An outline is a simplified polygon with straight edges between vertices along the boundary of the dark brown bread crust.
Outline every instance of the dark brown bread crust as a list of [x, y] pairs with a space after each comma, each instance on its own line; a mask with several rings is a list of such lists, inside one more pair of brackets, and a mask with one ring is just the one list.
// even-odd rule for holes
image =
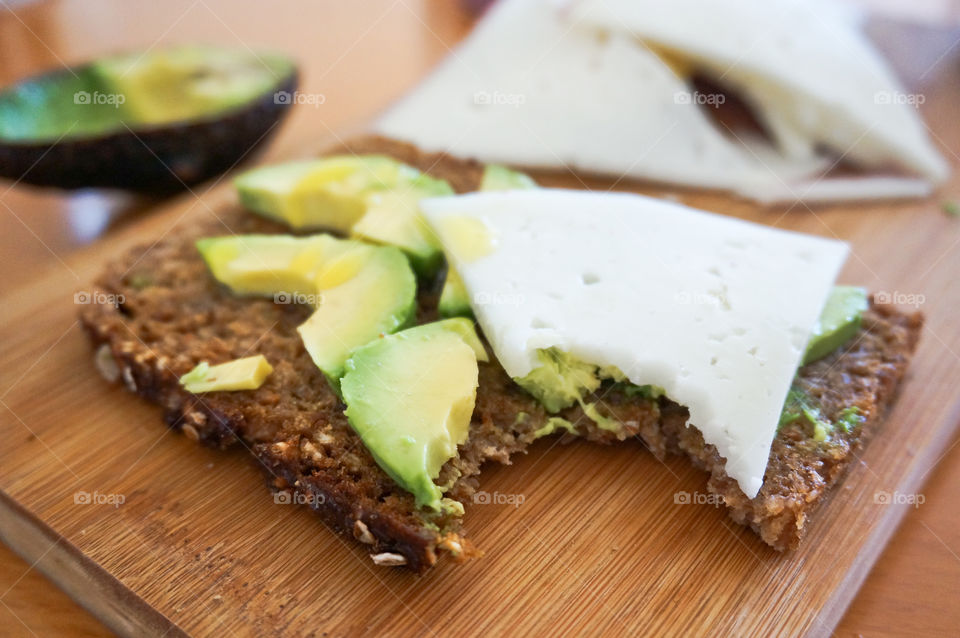
[[[442, 551], [461, 558], [474, 552], [460, 534], [460, 518], [454, 514], [427, 515], [416, 509], [413, 499], [379, 469], [343, 415], [343, 406], [305, 352], [295, 328], [309, 316], [308, 308], [234, 297], [212, 279], [194, 247], [194, 238], [225, 234], [224, 224], [234, 233], [287, 233], [288, 229], [240, 210], [229, 210], [215, 224], [197, 225], [184, 233], [162, 240], [145, 255], [141, 247], [107, 269], [95, 284], [101, 292], [122, 296], [122, 305], [85, 305], [80, 316], [96, 349], [98, 365], [107, 378], [122, 379], [129, 389], [163, 406], [167, 425], [207, 444], [223, 448], [239, 441], [253, 451], [274, 490], [296, 494], [298, 502], [308, 503], [331, 527], [368, 545], [371, 552], [399, 554], [415, 572], [433, 565]], [[848, 349], [800, 370], [797, 383], [817, 402], [828, 421], [853, 404], [867, 417], [861, 425], [818, 444], [802, 421], [783, 427], [774, 444], [763, 489], [755, 499], [747, 499], [723, 470], [723, 460], [686, 421], [686, 411], [675, 404], [627, 397], [617, 387], [603, 386], [597, 393], [601, 411], [623, 424], [619, 433], [600, 430], [575, 407], [561, 415], [576, 424], [580, 436], [607, 443], [638, 435], [658, 457], [670, 452], [686, 454], [710, 473], [709, 490], [723, 496], [733, 519], [754, 528], [766, 542], [780, 550], [797, 546], [811, 512], [850, 463], [854, 451], [876, 430], [914, 351], [922, 323], [920, 314], [905, 315], [885, 307], [872, 307], [856, 340]], [[476, 476], [485, 461], [508, 463], [511, 456], [526, 449], [549, 417], [539, 404], [512, 382], [495, 361], [480, 366], [480, 386], [469, 439], [456, 459], [445, 465], [438, 483], [453, 485], [447, 496], [466, 504], [477, 488]], [[200, 361], [220, 362], [254, 353], [266, 354], [275, 370], [258, 390], [190, 395], [176, 380]], [[380, 138], [363, 138], [349, 144], [354, 153], [386, 153], [450, 182], [459, 193], [477, 188], [482, 174], [481, 165], [441, 155], [421, 153], [409, 145]], [[420, 293], [420, 321], [435, 319], [435, 289]]]

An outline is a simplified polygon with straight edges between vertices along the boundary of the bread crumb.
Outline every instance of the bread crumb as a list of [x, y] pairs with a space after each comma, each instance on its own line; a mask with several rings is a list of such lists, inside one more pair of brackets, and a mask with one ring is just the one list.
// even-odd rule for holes
[[113, 383], [119, 380], [120, 374], [120, 370], [113, 356], [109, 344], [103, 344], [97, 350], [94, 357], [95, 366], [103, 378], [109, 382]]
[[388, 552], [377, 554], [371, 554], [370, 556], [374, 563], [379, 566], [404, 566], [407, 562], [406, 558], [402, 555]]
[[208, 417], [204, 413], [197, 410], [193, 410], [186, 414], [185, 418], [193, 425], [201, 427], [206, 423]]
[[312, 459], [316, 463], [321, 463], [323, 456], [316, 446], [311, 441], [304, 439], [301, 445], [302, 451]]
[[122, 376], [125, 384], [127, 388], [130, 392], [137, 393], [137, 386], [132, 372], [132, 368], [128, 367], [124, 367], [122, 371]]
[[438, 544], [439, 547], [448, 551], [455, 556], [458, 556], [463, 553], [463, 548], [458, 538], [453, 535], [446, 535]]
[[362, 520], [358, 519], [354, 522], [353, 531], [353, 536], [360, 542], [366, 544], [375, 544], [376, 540], [375, 538], [366, 525]]
[[314, 437], [317, 442], [322, 445], [330, 445], [334, 444], [338, 441], [327, 432], [320, 431], [314, 433]]
[[183, 425], [181, 429], [184, 435], [188, 438], [194, 441], [199, 441], [199, 436], [198, 431], [191, 425]]

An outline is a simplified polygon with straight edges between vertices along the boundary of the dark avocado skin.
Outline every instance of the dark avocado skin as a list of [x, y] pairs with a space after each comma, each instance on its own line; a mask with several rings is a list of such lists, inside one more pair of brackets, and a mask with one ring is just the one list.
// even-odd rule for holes
[[[269, 92], [242, 106], [203, 119], [163, 125], [131, 131], [126, 129], [92, 137], [65, 138], [57, 142], [11, 141], [0, 139], [0, 176], [26, 184], [72, 189], [100, 187], [124, 189], [149, 194], [166, 194], [185, 189], [229, 170], [246, 158], [275, 131], [290, 107], [289, 101], [277, 104], [273, 93], [281, 91], [294, 92], [299, 81], [295, 68]], [[30, 82], [52, 74], [24, 80]], [[69, 71], [57, 71], [53, 74], [63, 74]]]

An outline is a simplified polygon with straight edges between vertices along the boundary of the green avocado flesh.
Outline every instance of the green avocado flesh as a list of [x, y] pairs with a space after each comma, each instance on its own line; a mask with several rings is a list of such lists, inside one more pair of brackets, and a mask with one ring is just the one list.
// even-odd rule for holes
[[241, 202], [252, 211], [285, 223], [294, 228], [326, 228], [386, 245], [398, 246], [407, 254], [418, 273], [428, 277], [435, 273], [442, 259], [442, 252], [437, 239], [420, 215], [418, 203], [422, 198], [454, 194], [447, 181], [430, 177], [409, 166], [384, 156], [368, 155], [364, 156], [337, 156], [255, 169], [240, 176], [235, 182]]
[[812, 428], [812, 439], [818, 442], [826, 442], [837, 429], [848, 432], [865, 420], [858, 407], [850, 406], [841, 411], [836, 420], [832, 422], [824, 418], [814, 399], [799, 389], [794, 388], [789, 391], [779, 422], [779, 428], [801, 420]]
[[[537, 399], [548, 412], [554, 413], [578, 403], [586, 416], [602, 429], [612, 431], [620, 431], [621, 423], [601, 413], [596, 403], [583, 401], [583, 397], [597, 390], [605, 380], [613, 380], [629, 395], [652, 400], [662, 395], [664, 391], [654, 386], [638, 386], [628, 383], [621, 371], [611, 367], [601, 367], [587, 363], [569, 354], [553, 348], [537, 350], [537, 357], [540, 364], [526, 376], [513, 379]], [[567, 431], [574, 432], [573, 427], [551, 422], [536, 432], [538, 436], [551, 434], [559, 427], [564, 427]]]
[[485, 166], [479, 191], [495, 191], [514, 190], [536, 188], [537, 184], [531, 177], [524, 173], [510, 169], [502, 165], [490, 164]]
[[442, 249], [438, 239], [421, 215], [419, 209], [419, 200], [427, 197], [452, 195], [453, 191], [446, 182], [422, 175], [412, 184], [398, 186], [390, 190], [371, 193], [367, 199], [367, 212], [351, 230], [355, 235], [376, 242], [400, 247], [410, 258], [416, 271], [427, 277], [435, 274], [442, 260]]
[[234, 181], [241, 203], [251, 211], [287, 224], [295, 229], [324, 228], [348, 234], [366, 211], [365, 195], [376, 190], [386, 190], [399, 183], [412, 182], [419, 174], [417, 170], [384, 156], [369, 155], [365, 156], [337, 156], [314, 160], [297, 161], [254, 169], [242, 174]]
[[[446, 317], [460, 316], [467, 317], [472, 316], [470, 297], [459, 274], [448, 265], [448, 269], [438, 304], [438, 310], [441, 316]], [[485, 166], [480, 187], [480, 191], [496, 191], [537, 188], [536, 182], [526, 174], [499, 165], [491, 164]]]
[[196, 244], [214, 277], [239, 295], [272, 296], [277, 303], [307, 303], [316, 310], [298, 329], [307, 351], [337, 391], [345, 362], [356, 348], [408, 325], [415, 316], [416, 279], [405, 256], [396, 248], [369, 245], [359, 241], [339, 239], [328, 235], [297, 237], [278, 235], [241, 235], [202, 239]]
[[216, 391], [230, 391], [256, 389], [260, 386], [273, 369], [263, 355], [255, 355], [211, 366], [206, 361], [202, 362], [183, 376], [179, 380], [186, 390], [192, 393], [200, 393]]
[[443, 286], [438, 303], [438, 312], [443, 317], [472, 317], [472, 311], [469, 294], [459, 274], [448, 264]]
[[477, 347], [480, 343], [471, 321], [464, 319], [449, 319], [412, 328], [375, 340], [356, 350], [347, 362], [341, 385], [349, 421], [381, 468], [403, 488], [415, 496], [417, 506], [441, 511], [442, 488], [434, 483], [444, 464], [457, 454], [457, 446], [467, 441], [478, 385]]
[[[652, 385], [637, 386], [629, 383], [619, 370], [603, 368], [583, 361], [569, 354], [553, 348], [537, 350], [537, 357], [540, 364], [524, 377], [514, 380], [538, 400], [548, 412], [555, 413], [576, 403], [580, 404], [587, 416], [603, 429], [617, 430], [619, 426], [617, 422], [599, 413], [595, 404], [583, 402], [583, 397], [597, 390], [605, 379], [613, 379], [627, 395], [654, 400], [664, 395], [663, 389]], [[837, 286], [832, 291], [810, 338], [803, 364], [818, 360], [841, 347], [855, 335], [861, 324], [862, 314], [868, 307], [866, 291], [859, 287]], [[833, 425], [824, 421], [805, 403], [799, 402], [795, 394], [788, 395], [780, 425], [804, 415], [814, 426], [815, 440], [823, 440]], [[547, 434], [555, 432], [554, 428], [540, 428]]]
[[540, 364], [524, 377], [515, 379], [517, 383], [535, 397], [548, 412], [555, 413], [572, 405], [585, 395], [598, 389], [601, 383], [597, 366], [582, 361], [569, 354], [553, 348], [537, 350], [537, 357]]
[[803, 361], [804, 366], [826, 356], [849, 341], [860, 328], [863, 312], [867, 310], [869, 303], [866, 290], [860, 287], [844, 286], [835, 286], [831, 292], [819, 319], [809, 339]]
[[547, 420], [544, 426], [534, 431], [533, 436], [537, 438], [553, 434], [559, 430], [563, 430], [568, 433], [576, 435], [578, 433], [574, 425], [567, 420], [560, 417], [552, 417]]
[[0, 93], [0, 139], [11, 141], [54, 141], [64, 138], [89, 137], [115, 132], [206, 118], [244, 105], [268, 93], [294, 71], [292, 62], [279, 56], [211, 47], [186, 46], [169, 49], [105, 58], [85, 66], [28, 80]]

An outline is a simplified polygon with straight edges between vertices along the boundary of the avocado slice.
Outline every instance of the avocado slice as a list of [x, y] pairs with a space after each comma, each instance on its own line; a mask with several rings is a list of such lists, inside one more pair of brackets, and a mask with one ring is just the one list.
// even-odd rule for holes
[[369, 155], [365, 156], [336, 156], [315, 160], [304, 160], [263, 167], [247, 171], [234, 181], [241, 203], [251, 211], [284, 223], [296, 229], [331, 229], [347, 235], [368, 209], [364, 196], [372, 191], [387, 189], [397, 184], [414, 180], [420, 174], [414, 169], [386, 156]]
[[441, 324], [444, 329], [454, 332], [460, 335], [464, 342], [472, 348], [475, 354], [477, 361], [484, 362], [489, 362], [489, 356], [484, 345], [477, 333], [474, 321], [471, 319], [459, 317], [442, 320], [434, 323]]
[[[470, 305], [470, 297], [459, 274], [449, 266], [446, 275], [438, 304], [438, 312], [443, 317], [463, 316], [468, 317], [472, 316], [472, 309]], [[524, 173], [510, 169], [504, 166], [495, 164], [489, 164], [485, 166], [480, 186], [480, 191], [497, 191], [536, 188], [537, 184], [532, 178]]]
[[423, 276], [433, 276], [441, 262], [442, 252], [438, 241], [419, 213], [418, 203], [421, 198], [454, 194], [447, 181], [431, 178], [412, 167], [385, 156], [366, 155], [362, 156], [334, 156], [316, 160], [296, 162], [252, 170], [240, 176], [235, 182], [241, 202], [252, 211], [285, 223], [296, 229], [311, 228], [329, 229], [382, 244], [398, 246], [407, 254], [416, 271]]
[[434, 276], [442, 261], [442, 248], [438, 238], [422, 217], [419, 210], [419, 200], [429, 197], [455, 194], [446, 181], [435, 179], [422, 174], [412, 182], [387, 191], [372, 192], [367, 198], [367, 211], [352, 229], [354, 235], [379, 243], [399, 246], [409, 257], [416, 271], [424, 277]]
[[230, 361], [212, 366], [206, 361], [200, 363], [186, 374], [180, 377], [180, 382], [188, 392], [195, 393], [256, 389], [260, 387], [267, 376], [274, 370], [263, 355], [256, 355]]
[[328, 235], [297, 237], [278, 235], [238, 235], [200, 239], [197, 246], [214, 277], [240, 295], [273, 296], [276, 303], [308, 303], [316, 310], [298, 329], [307, 351], [326, 376], [334, 389], [338, 390], [345, 362], [355, 349], [385, 334], [391, 333], [409, 324], [415, 315], [416, 279], [404, 254], [398, 248], [369, 245], [359, 241], [339, 239]]
[[197, 241], [196, 246], [214, 277], [229, 287], [235, 294], [249, 296], [281, 296], [280, 301], [285, 301], [284, 295], [294, 298], [312, 295], [317, 292], [316, 280], [323, 265], [332, 257], [351, 249], [362, 250], [362, 246], [352, 246], [357, 242], [344, 242], [328, 235], [297, 237], [282, 235], [236, 235], [237, 236], [203, 238]]
[[[330, 273], [321, 274], [322, 300], [314, 313], [297, 329], [311, 358], [326, 375], [335, 389], [344, 373], [344, 364], [355, 349], [383, 335], [392, 333], [410, 324], [415, 315], [416, 280], [408, 261], [401, 251], [393, 247], [368, 247], [371, 251], [355, 275], [329, 288], [324, 287], [322, 278]], [[336, 268], [352, 269], [353, 265], [341, 263], [352, 261], [354, 256], [345, 256]]]
[[498, 191], [528, 189], [538, 187], [537, 183], [527, 174], [496, 164], [487, 164], [484, 169], [479, 190], [484, 191]]
[[[475, 404], [478, 381], [477, 351], [468, 342], [479, 342], [469, 320], [453, 319], [418, 326], [376, 340], [356, 350], [347, 363], [342, 388], [348, 420], [380, 467], [403, 488], [415, 496], [417, 506], [437, 511], [441, 509], [442, 488], [434, 483], [443, 465], [457, 454], [457, 446], [466, 441]], [[466, 327], [473, 334], [465, 341], [463, 331]]]
[[458, 273], [449, 264], [446, 273], [438, 304], [438, 312], [441, 317], [472, 317], [473, 313], [470, 303], [470, 297], [462, 280]]
[[51, 185], [63, 188], [114, 187], [149, 192], [163, 192], [181, 189], [227, 170], [269, 134], [292, 101], [276, 97], [295, 90], [297, 70], [291, 61], [278, 55], [212, 47], [182, 46], [110, 57], [70, 69], [56, 71], [24, 80], [0, 93], [0, 175], [38, 185]]
[[836, 286], [831, 292], [819, 319], [811, 333], [803, 360], [804, 365], [811, 363], [824, 357], [845, 344], [854, 336], [861, 326], [862, 314], [870, 306], [865, 288], [849, 286]]

